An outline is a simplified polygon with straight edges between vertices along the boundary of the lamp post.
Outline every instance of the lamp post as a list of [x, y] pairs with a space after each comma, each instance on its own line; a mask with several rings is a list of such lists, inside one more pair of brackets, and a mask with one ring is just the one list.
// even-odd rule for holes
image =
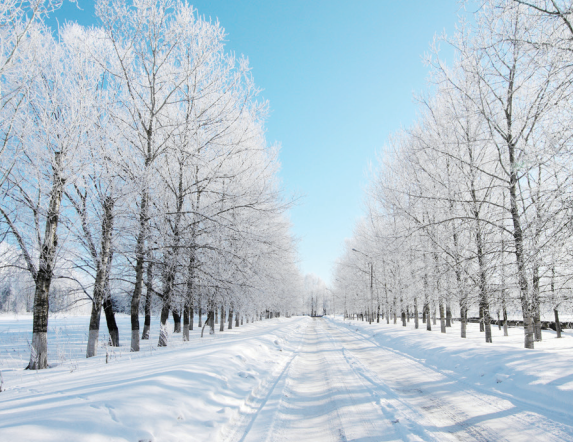
[[352, 251], [359, 253], [363, 255], [369, 259], [370, 279], [370, 302], [369, 323], [372, 324], [373, 306], [373, 261], [371, 257], [363, 252], [360, 251], [356, 249], [352, 248]]

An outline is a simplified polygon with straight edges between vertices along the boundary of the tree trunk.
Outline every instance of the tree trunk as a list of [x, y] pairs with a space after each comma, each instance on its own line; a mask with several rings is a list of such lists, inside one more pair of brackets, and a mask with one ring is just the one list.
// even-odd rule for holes
[[183, 333], [182, 337], [183, 341], [189, 341], [189, 337], [190, 311], [189, 304], [185, 303], [183, 311]]
[[164, 301], [163, 304], [160, 317], [160, 331], [158, 343], [158, 347], [164, 347], [168, 345], [168, 335], [167, 322], [169, 314], [170, 308], [168, 303]]
[[461, 301], [460, 311], [461, 333], [461, 338], [467, 338], [467, 309], [465, 306], [465, 301]]
[[96, 275], [93, 294], [92, 309], [90, 318], [89, 333], [86, 354], [87, 358], [95, 356], [97, 351], [101, 313], [103, 301], [106, 296], [106, 283], [108, 279], [111, 251], [111, 246], [113, 222], [113, 212], [114, 202], [112, 198], [108, 196], [103, 202], [104, 214], [101, 231], [101, 241], [100, 256], [96, 266]]
[[92, 302], [92, 306], [90, 318], [88, 340], [86, 354], [86, 359], [97, 355], [97, 351], [99, 332], [99, 326], [101, 314], [102, 304], [101, 300], [97, 302], [94, 295], [94, 299]]
[[235, 312], [235, 327], [238, 328], [240, 324], [239, 323], [239, 318], [240, 314], [239, 312]]
[[440, 296], [439, 303], [440, 322], [441, 328], [441, 333], [446, 333], [446, 323], [444, 307], [443, 301], [441, 297]]
[[221, 305], [221, 315], [220, 328], [220, 332], [223, 332], [224, 330], [224, 325], [225, 319], [224, 321], [225, 315], [225, 309], [224, 305]]
[[508, 324], [507, 311], [504, 305], [503, 312], [503, 324], [504, 336], [508, 336]]
[[194, 311], [192, 303], [189, 308], [190, 310], [190, 320], [189, 318], [190, 324], [190, 330], [193, 330], [194, 322]]
[[539, 282], [540, 281], [539, 274], [539, 268], [538, 264], [535, 264], [533, 270], [533, 276], [532, 287], [533, 285], [532, 301], [531, 299], [532, 304], [534, 327], [534, 340], [538, 342], [542, 341], [541, 321], [540, 316]]
[[[211, 319], [210, 314], [213, 312], [209, 312], [209, 315], [208, 315], [204, 324], [202, 327], [201, 332], [201, 339], [203, 336], [205, 327], [211, 322]], [[211, 332], [210, 334], [212, 334]]]
[[214, 307], [210, 307], [212, 308], [209, 311], [208, 317], [209, 319], [209, 329], [210, 327], [209, 334], [213, 335], [214, 333], [215, 335], [215, 321], [214, 323], [215, 317], [215, 312]]
[[113, 306], [109, 292], [108, 292], [106, 297], [103, 303], [103, 307], [106, 318], [106, 321], [108, 329], [110, 344], [113, 347], [120, 347], [119, 336], [119, 332], [117, 324], [115, 318], [115, 314], [113, 310]]
[[174, 322], [174, 333], [181, 333], [181, 317], [177, 308], [173, 308], [172, 310], [172, 314]]
[[514, 168], [515, 162], [515, 148], [511, 140], [508, 141], [509, 158], [511, 166], [509, 191], [510, 193], [510, 210], [514, 227], [513, 232], [515, 251], [517, 266], [517, 274], [520, 290], [520, 298], [524, 322], [524, 347], [530, 349], [534, 349], [534, 344], [533, 327], [531, 315], [531, 306], [528, 297], [529, 288], [526, 275], [525, 260], [523, 254], [523, 236], [517, 202], [517, 168]]
[[534, 329], [533, 321], [532, 317], [528, 317], [524, 319], [524, 326], [525, 344], [525, 348], [529, 349], [533, 349], [534, 347], [534, 332], [533, 327]]
[[102, 244], [101, 258], [96, 274], [90, 319], [88, 341], [86, 353], [86, 358], [96, 356], [97, 352], [101, 313], [103, 301], [106, 297], [106, 292], [105, 288], [106, 280], [106, 276], [108, 272], [107, 264], [109, 263], [109, 254], [111, 242], [111, 231], [105, 236], [109, 237], [108, 241], [102, 239], [102, 243], [105, 241], [106, 245]]
[[414, 319], [415, 329], [418, 329], [419, 327], [419, 315], [418, 308], [417, 297], [415, 297], [414, 300]]
[[147, 267], [146, 295], [145, 304], [145, 317], [144, 326], [141, 339], [144, 340], [148, 340], [150, 334], [151, 312], [151, 305], [153, 289], [153, 263], [150, 258]]
[[228, 323], [228, 329], [230, 330], [232, 329], [233, 321], [233, 310], [231, 306], [229, 310]]
[[556, 336], [557, 338], [561, 338], [561, 327], [559, 319], [558, 309], [554, 309], [555, 325], [556, 332]]
[[429, 304], [426, 304], [424, 308], [425, 308], [426, 312], [426, 327], [427, 331], [431, 331], [432, 330], [431, 323], [430, 312], [430, 308]]
[[198, 327], [202, 328], [201, 327], [203, 326], [202, 321], [202, 313], [203, 315], [202, 309], [200, 304], [199, 303], [198, 310]]
[[137, 353], [140, 349], [139, 334], [139, 310], [143, 281], [143, 275], [145, 256], [146, 241], [148, 225], [148, 192], [145, 190], [142, 195], [140, 203], [139, 226], [139, 231], [137, 237], [136, 248], [135, 253], [136, 257], [135, 274], [135, 284], [131, 302], [131, 339], [130, 350]]
[[484, 304], [483, 308], [484, 318], [485, 340], [487, 343], [491, 343], [492, 341], [491, 323], [491, 319], [489, 311], [489, 304]]
[[47, 338], [49, 303], [49, 292], [52, 279], [57, 243], [57, 232], [61, 203], [65, 180], [61, 175], [61, 153], [56, 151], [53, 172], [53, 181], [48, 212], [46, 218], [44, 239], [40, 252], [38, 269], [35, 276], [35, 288], [33, 318], [33, 332], [31, 348], [30, 361], [27, 368], [33, 370], [44, 369], [48, 367], [47, 352]]
[[452, 314], [449, 296], [446, 302], [446, 327], [451, 327], [452, 325]]

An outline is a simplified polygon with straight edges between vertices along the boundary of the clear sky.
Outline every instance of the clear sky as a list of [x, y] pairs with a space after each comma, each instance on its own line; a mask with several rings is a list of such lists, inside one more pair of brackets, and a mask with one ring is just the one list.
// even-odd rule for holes
[[[341, 252], [344, 239], [351, 236], [355, 221], [362, 213], [366, 172], [390, 134], [414, 121], [416, 113], [413, 94], [424, 90], [428, 70], [421, 61], [436, 33], [453, 34], [460, 10], [457, 0], [199, 0], [191, 2], [203, 16], [218, 20], [227, 31], [227, 49], [248, 57], [256, 83], [263, 89], [262, 96], [270, 102], [271, 114], [267, 124], [267, 141], [281, 143], [281, 177], [286, 193], [303, 196], [290, 214], [294, 233], [299, 239], [300, 268], [305, 273], [314, 273], [329, 283], [334, 262]], [[77, 0], [83, 11], [66, 1], [61, 9], [52, 16], [50, 23], [54, 28], [57, 21], [74, 20], [83, 25], [95, 24], [93, 0]]]

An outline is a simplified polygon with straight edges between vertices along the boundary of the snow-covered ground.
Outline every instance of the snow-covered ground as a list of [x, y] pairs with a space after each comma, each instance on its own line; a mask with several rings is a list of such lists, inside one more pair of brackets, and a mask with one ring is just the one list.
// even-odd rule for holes
[[[130, 353], [127, 346], [112, 350], [101, 345], [98, 357], [84, 359], [88, 317], [55, 318], [50, 320], [50, 368], [36, 373], [23, 370], [28, 358], [26, 339], [31, 331], [31, 317], [0, 317], [0, 367], [4, 382], [0, 400], [0, 441], [272, 441], [389, 441], [394, 440], [573, 441], [573, 332], [566, 330], [562, 339], [556, 339], [553, 332], [544, 331], [543, 343], [536, 343], [536, 350], [524, 351], [522, 329], [511, 329], [509, 338], [494, 328], [494, 344], [485, 344], [476, 324], [470, 324], [466, 341], [461, 339], [457, 322], [444, 336], [438, 331], [413, 330], [413, 321], [407, 327], [325, 318], [292, 317], [261, 321], [200, 339], [198, 329], [191, 333], [191, 342], [181, 342], [181, 335], [171, 335], [169, 348], [156, 348], [157, 334], [137, 353]], [[128, 345], [129, 317], [119, 317], [120, 334]]]

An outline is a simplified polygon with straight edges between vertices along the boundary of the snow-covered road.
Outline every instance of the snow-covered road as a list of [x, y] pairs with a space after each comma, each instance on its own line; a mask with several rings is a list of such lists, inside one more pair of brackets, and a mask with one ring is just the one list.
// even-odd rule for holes
[[[457, 323], [445, 334], [391, 324], [376, 324], [327, 318], [292, 317], [260, 321], [201, 338], [197, 329], [192, 332], [190, 341], [184, 343], [177, 334], [171, 335], [169, 348], [156, 348], [158, 325], [152, 322], [153, 335], [139, 353], [130, 353], [127, 346], [111, 349], [102, 344], [98, 357], [84, 359], [87, 317], [53, 318], [51, 341], [52, 368], [38, 372], [23, 371], [26, 361], [17, 355], [26, 355], [25, 336], [31, 328], [31, 316], [14, 319], [0, 318], [0, 373], [4, 384], [0, 397], [0, 441], [101, 442], [219, 441], [223, 442], [422, 441], [573, 441], [573, 337], [568, 329], [562, 339], [555, 339], [551, 331], [544, 331], [545, 336], [534, 351], [521, 349], [522, 329], [511, 329], [509, 338], [494, 330], [494, 344], [485, 344], [476, 324], [469, 324], [468, 339], [459, 339]], [[130, 330], [129, 316], [118, 318], [122, 337]]]
[[303, 341], [277, 377], [251, 406], [249, 410], [226, 437], [227, 442], [286, 441], [439, 441], [562, 441], [573, 440], [573, 429], [568, 417], [539, 406], [475, 387], [457, 378], [453, 372], [444, 372], [410, 356], [382, 346], [362, 334], [325, 319], [316, 319], [306, 325]]

